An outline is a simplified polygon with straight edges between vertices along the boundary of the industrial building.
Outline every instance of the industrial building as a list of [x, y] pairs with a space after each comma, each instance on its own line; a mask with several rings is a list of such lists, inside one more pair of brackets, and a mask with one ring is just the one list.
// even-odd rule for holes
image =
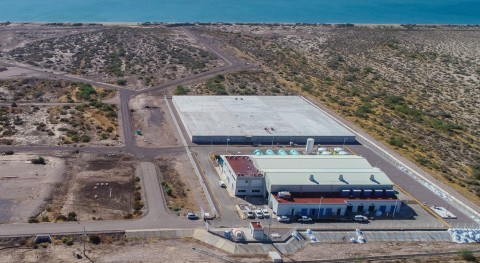
[[204, 144], [262, 144], [270, 145], [295, 143], [304, 145], [308, 138], [314, 139], [317, 143], [330, 144], [352, 143], [356, 141], [354, 134], [320, 110], [303, 97], [295, 96], [173, 96], [172, 100], [176, 110], [187, 133], [193, 143]]
[[306, 215], [314, 217], [330, 217], [358, 214], [377, 214], [392, 213], [399, 210], [400, 205], [393, 189], [393, 182], [379, 169], [371, 166], [365, 158], [353, 155], [343, 155], [337, 153], [333, 155], [296, 155], [282, 154], [237, 156], [233, 155], [220, 156], [219, 164], [223, 174], [227, 179], [227, 185], [237, 196], [250, 196], [259, 195], [263, 196], [268, 200], [268, 204], [277, 215]]

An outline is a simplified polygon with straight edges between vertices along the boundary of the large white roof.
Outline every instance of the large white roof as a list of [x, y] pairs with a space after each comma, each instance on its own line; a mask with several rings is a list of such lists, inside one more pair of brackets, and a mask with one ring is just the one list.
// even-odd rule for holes
[[352, 133], [301, 97], [297, 96], [174, 96], [173, 101], [179, 115], [190, 136], [315, 136], [348, 136], [355, 137]]
[[263, 172], [269, 185], [343, 185], [347, 186], [350, 185], [354, 186], [363, 185], [393, 185], [392, 181], [388, 177], [388, 176], [379, 169], [371, 166], [366, 159], [360, 156], [348, 155], [331, 155], [327, 156], [321, 155], [269, 155], [255, 156], [251, 157], [256, 168]]
[[372, 167], [366, 159], [360, 156], [352, 155], [257, 155], [253, 156], [253, 161], [257, 169], [281, 169], [279, 170], [304, 169], [308, 170], [317, 169], [371, 169]]

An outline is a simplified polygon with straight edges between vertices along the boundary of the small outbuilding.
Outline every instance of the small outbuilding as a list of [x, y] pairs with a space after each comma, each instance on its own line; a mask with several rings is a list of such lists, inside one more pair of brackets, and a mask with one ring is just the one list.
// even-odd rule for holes
[[260, 240], [264, 238], [264, 229], [260, 222], [250, 222], [250, 223], [249, 227], [251, 236], [255, 239]]

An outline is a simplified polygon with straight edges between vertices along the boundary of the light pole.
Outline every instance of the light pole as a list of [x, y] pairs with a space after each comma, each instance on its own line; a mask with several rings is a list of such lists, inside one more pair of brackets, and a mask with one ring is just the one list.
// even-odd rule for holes
[[270, 231], [272, 223], [272, 219], [270, 217], [269, 220], [269, 228], [268, 233], [267, 240], [270, 241]]
[[343, 147], [342, 148], [346, 147], [345, 146], [346, 137], [345, 139], [344, 137], [343, 142]]
[[393, 219], [395, 216], [395, 215], [397, 208], [398, 198], [395, 202], [395, 205], [392, 217]]
[[320, 211], [323, 197], [321, 197], [320, 200], [318, 210], [318, 216], [316, 217], [320, 218]]
[[273, 149], [274, 141], [274, 134], [272, 137], [272, 147]]
[[210, 147], [211, 145], [210, 150], [212, 153], [213, 140], [214, 139], [209, 140], [211, 141], [211, 144]]
[[228, 138], [226, 139], [227, 143], [226, 152], [228, 152], [228, 148], [230, 139]]

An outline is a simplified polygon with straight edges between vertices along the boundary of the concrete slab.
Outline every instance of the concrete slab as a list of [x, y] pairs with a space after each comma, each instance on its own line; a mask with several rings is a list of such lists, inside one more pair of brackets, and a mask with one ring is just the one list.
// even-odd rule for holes
[[272, 144], [293, 142], [305, 145], [307, 137], [315, 138], [317, 143], [334, 143], [353, 142], [355, 137], [351, 132], [319, 110], [301, 97], [297, 96], [173, 96], [172, 101], [189, 136], [194, 143], [219, 143], [226, 144], [228, 139], [230, 144], [245, 143], [255, 143]]

